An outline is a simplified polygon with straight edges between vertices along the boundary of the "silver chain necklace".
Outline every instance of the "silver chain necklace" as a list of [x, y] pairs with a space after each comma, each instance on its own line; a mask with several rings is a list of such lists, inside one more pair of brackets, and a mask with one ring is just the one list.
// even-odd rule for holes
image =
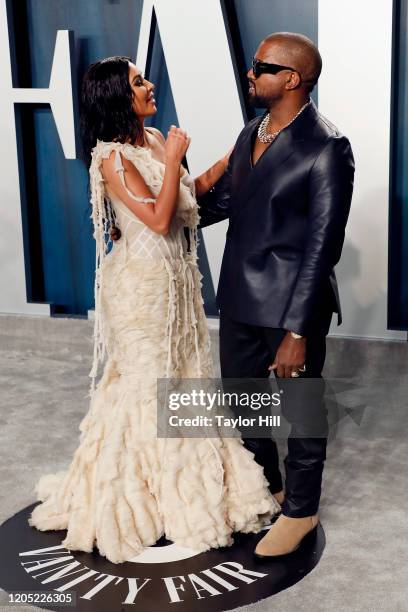
[[301, 108], [293, 118], [288, 123], [278, 130], [274, 132], [268, 132], [267, 130], [270, 120], [270, 113], [267, 113], [258, 128], [257, 136], [260, 141], [265, 144], [268, 144], [272, 142], [282, 130], [286, 128], [294, 122], [295, 120], [310, 103], [312, 100], [308, 100]]

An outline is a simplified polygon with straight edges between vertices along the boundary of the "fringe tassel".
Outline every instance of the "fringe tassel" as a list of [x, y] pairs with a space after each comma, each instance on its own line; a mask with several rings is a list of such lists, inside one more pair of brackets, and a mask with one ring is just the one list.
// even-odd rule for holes
[[106, 325], [103, 316], [101, 305], [101, 292], [103, 285], [103, 261], [108, 251], [112, 241], [109, 235], [109, 227], [114, 221], [114, 217], [111, 205], [105, 196], [104, 180], [100, 171], [99, 166], [102, 158], [94, 150], [92, 153], [92, 160], [90, 168], [91, 196], [92, 211], [91, 216], [93, 223], [94, 231], [93, 236], [95, 240], [96, 249], [95, 258], [95, 276], [94, 287], [95, 315], [93, 339], [94, 340], [93, 361], [91, 370], [88, 376], [91, 378], [90, 395], [92, 397], [95, 391], [99, 363], [102, 362], [106, 354]]

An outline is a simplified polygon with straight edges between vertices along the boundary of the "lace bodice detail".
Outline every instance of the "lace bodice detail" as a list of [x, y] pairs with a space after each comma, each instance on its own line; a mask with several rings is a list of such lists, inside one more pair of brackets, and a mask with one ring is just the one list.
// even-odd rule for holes
[[[167, 235], [161, 235], [147, 227], [117, 196], [110, 192], [109, 197], [113, 207], [116, 224], [119, 228], [121, 232], [121, 237], [119, 241], [113, 243], [113, 249], [122, 248], [128, 257], [134, 257], [152, 259], [168, 258], [176, 259], [187, 255], [187, 243], [184, 233], [184, 223], [182, 219], [174, 217], [171, 223], [169, 231]], [[143, 202], [139, 204], [143, 207]]]

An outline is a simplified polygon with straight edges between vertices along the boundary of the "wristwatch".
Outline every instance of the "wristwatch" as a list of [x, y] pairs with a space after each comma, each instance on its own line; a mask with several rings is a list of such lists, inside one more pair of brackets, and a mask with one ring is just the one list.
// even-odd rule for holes
[[293, 339], [302, 339], [304, 336], [301, 335], [296, 333], [297, 332], [290, 331], [290, 334]]

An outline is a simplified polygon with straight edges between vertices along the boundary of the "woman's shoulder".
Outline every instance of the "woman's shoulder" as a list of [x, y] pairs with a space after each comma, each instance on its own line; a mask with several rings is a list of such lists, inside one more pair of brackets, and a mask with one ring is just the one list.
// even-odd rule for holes
[[97, 139], [96, 145], [92, 149], [92, 151], [105, 151], [115, 149], [121, 150], [122, 149], [136, 149], [137, 147], [128, 143], [124, 143], [117, 141], [106, 141]]
[[96, 144], [92, 150], [92, 158], [99, 162], [103, 159], [106, 159], [110, 157], [113, 151], [119, 151], [125, 159], [132, 161], [142, 156], [146, 157], [146, 152], [145, 148], [137, 145], [133, 145], [130, 143], [124, 143], [116, 141], [104, 141], [98, 139]]
[[145, 129], [154, 136], [163, 144], [165, 144], [165, 138], [161, 131], [157, 128], [153, 127], [149, 127]]

